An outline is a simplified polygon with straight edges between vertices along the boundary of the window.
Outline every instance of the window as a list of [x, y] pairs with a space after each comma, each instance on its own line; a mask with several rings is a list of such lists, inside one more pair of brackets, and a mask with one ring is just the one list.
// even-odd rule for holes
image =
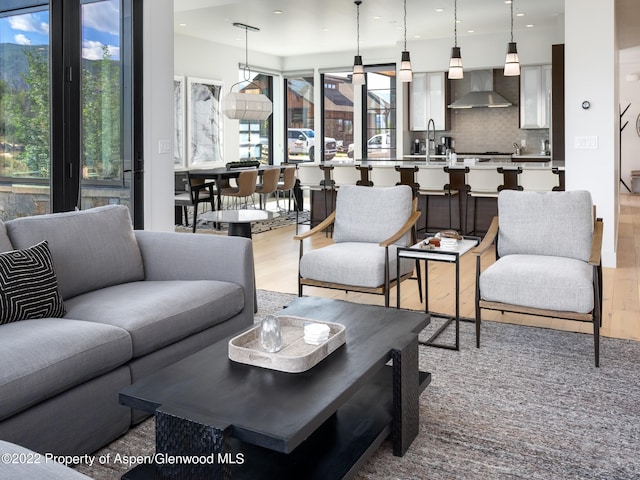
[[[241, 161], [252, 160], [256, 160], [263, 164], [273, 164], [271, 144], [273, 136], [272, 131], [272, 116], [263, 121], [249, 120], [239, 120], [240, 135], [239, 156]], [[248, 70], [240, 69], [240, 82], [249, 81], [239, 91], [246, 93], [262, 93], [273, 101], [273, 76], [264, 74], [252, 72]], [[249, 73], [249, 79], [245, 78]]]
[[[322, 74], [323, 86], [323, 127], [325, 135], [325, 160], [331, 160], [334, 156], [343, 157], [347, 156], [349, 148], [353, 149], [354, 90], [351, 80], [351, 71], [347, 72], [334, 72]], [[334, 149], [329, 148], [331, 144], [335, 145]]]
[[367, 145], [366, 158], [396, 159], [396, 88], [395, 65], [384, 65], [380, 66], [365, 66], [366, 77], [366, 109], [364, 117], [364, 126], [363, 131], [366, 136], [362, 143]]
[[142, 196], [134, 187], [142, 184], [142, 145], [141, 102], [135, 108], [132, 94], [135, 70], [141, 66], [133, 63], [133, 50], [140, 47], [141, 37], [134, 38], [134, 23], [141, 21], [141, 0], [11, 0], [0, 3], [0, 182], [3, 187], [0, 199], [2, 219], [116, 203], [129, 205], [134, 215], [134, 225], [141, 226], [141, 202], [133, 202]]
[[305, 135], [301, 130], [306, 132], [310, 132], [310, 137], [314, 139], [314, 79], [312, 75], [306, 76], [291, 77], [285, 79], [286, 101], [287, 152], [286, 158], [288, 162], [305, 161], [313, 161], [315, 157], [315, 138], [312, 145], [310, 145], [305, 137], [309, 137], [309, 134]]

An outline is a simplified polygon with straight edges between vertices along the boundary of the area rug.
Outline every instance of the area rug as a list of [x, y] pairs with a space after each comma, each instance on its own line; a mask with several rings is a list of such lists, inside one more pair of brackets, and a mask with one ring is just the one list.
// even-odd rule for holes
[[[456, 351], [420, 346], [419, 368], [432, 372], [432, 381], [420, 398], [420, 432], [404, 457], [393, 457], [389, 441], [384, 442], [357, 475], [356, 479], [447, 480], [513, 479], [542, 480], [628, 480], [640, 478], [640, 415], [640, 386], [638, 371], [640, 364], [640, 342], [601, 338], [601, 368], [594, 368], [592, 337], [589, 335], [486, 321], [482, 328], [482, 348], [476, 349], [474, 324], [461, 322], [461, 350]], [[96, 454], [149, 455], [154, 451], [154, 420], [148, 420]], [[296, 296], [259, 290], [257, 320], [267, 313], [279, 310]], [[108, 464], [77, 468], [97, 480], [116, 480], [129, 466]]]
[[[291, 225], [295, 225], [296, 221], [300, 223], [308, 222], [309, 216], [309, 211], [305, 210], [298, 213], [297, 218], [295, 211], [288, 212], [284, 211], [276, 218], [269, 220], [252, 222], [251, 234], [257, 234]], [[196, 233], [203, 233], [228, 235], [228, 223], [221, 223], [217, 229], [212, 222], [205, 222], [198, 220]], [[192, 226], [175, 225], [175, 232], [185, 232], [192, 233]], [[188, 225], [191, 225], [192, 220], [190, 216]]]

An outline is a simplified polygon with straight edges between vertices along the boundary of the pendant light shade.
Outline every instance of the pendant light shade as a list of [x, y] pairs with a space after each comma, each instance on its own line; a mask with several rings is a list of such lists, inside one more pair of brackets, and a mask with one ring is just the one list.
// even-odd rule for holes
[[519, 58], [517, 50], [517, 44], [513, 40], [513, 0], [511, 2], [511, 40], [508, 44], [504, 70], [504, 76], [520, 76], [520, 67]]
[[[222, 110], [225, 116], [230, 119], [247, 120], [265, 120], [272, 114], [272, 102], [266, 95], [259, 93], [236, 92], [230, 91], [224, 98], [222, 102]], [[250, 69], [248, 61], [248, 31], [259, 31], [259, 28], [239, 23], [232, 24], [245, 30], [245, 50], [244, 81], [254, 85], [260, 92], [260, 87], [250, 80]], [[238, 82], [232, 86], [230, 90], [235, 86], [243, 82]]]
[[412, 70], [410, 56], [408, 49], [407, 51], [406, 34], [407, 29], [406, 14], [406, 0], [404, 0], [404, 49], [402, 53], [401, 59], [401, 63], [398, 77], [401, 82], [412, 82]]
[[354, 59], [353, 71], [352, 76], [352, 85], [364, 85], [365, 81], [365, 76], [364, 67], [362, 62], [362, 58], [359, 52], [359, 9], [362, 2], [361, 0], [357, 0], [353, 2], [356, 6], [357, 12], [357, 50]]
[[452, 47], [449, 69], [448, 78], [453, 79], [462, 79], [464, 75], [461, 54], [461, 49], [457, 45], [457, 0], [454, 0], [454, 47]]

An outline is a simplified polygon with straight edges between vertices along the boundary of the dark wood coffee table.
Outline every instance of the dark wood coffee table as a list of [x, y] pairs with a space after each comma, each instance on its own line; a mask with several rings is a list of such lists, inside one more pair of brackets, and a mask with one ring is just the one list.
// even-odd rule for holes
[[[307, 372], [292, 374], [236, 363], [228, 359], [228, 339], [217, 343], [124, 389], [119, 395], [122, 404], [156, 414], [156, 450], [162, 465], [139, 465], [122, 479], [154, 478], [181, 479], [246, 478], [251, 480], [266, 478], [328, 479], [353, 477], [367, 459], [390, 433], [394, 455], [403, 456], [419, 431], [418, 396], [430, 382], [431, 374], [418, 371], [418, 333], [429, 324], [429, 314], [313, 297], [303, 297], [292, 302], [282, 313], [345, 324], [347, 342]], [[197, 465], [171, 464], [166, 459], [195, 458], [211, 458], [210, 463]]]

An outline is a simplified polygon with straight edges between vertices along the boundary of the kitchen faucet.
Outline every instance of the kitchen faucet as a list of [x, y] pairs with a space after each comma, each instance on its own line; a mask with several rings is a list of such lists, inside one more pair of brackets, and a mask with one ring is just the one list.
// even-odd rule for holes
[[427, 132], [427, 154], [426, 158], [427, 164], [430, 159], [432, 145], [434, 149], [434, 155], [435, 153], [435, 122], [431, 117], [428, 121]]

